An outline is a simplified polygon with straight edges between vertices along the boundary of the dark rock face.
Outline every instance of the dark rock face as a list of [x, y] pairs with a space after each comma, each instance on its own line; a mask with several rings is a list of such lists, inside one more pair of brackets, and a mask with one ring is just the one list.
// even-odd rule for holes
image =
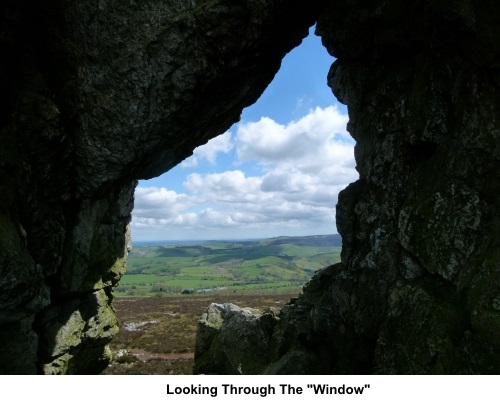
[[193, 149], [224, 131], [237, 120], [243, 108], [255, 102], [274, 76], [284, 55], [301, 41], [319, 15], [319, 2], [284, 1], [252, 0], [235, 2], [220, 0], [191, 1], [161, 0], [133, 1], [95, 0], [78, 1], [54, 0], [42, 5], [23, 0], [7, 0], [2, 2], [0, 87], [7, 104], [0, 113], [0, 315], [0, 373], [95, 373], [103, 369], [109, 360], [106, 346], [117, 332], [117, 320], [112, 307], [112, 290], [125, 270], [126, 256], [131, 247], [128, 229], [136, 180], [157, 175], [171, 168], [191, 154]]
[[333, 2], [320, 18], [317, 30], [329, 51], [337, 58], [329, 73], [329, 84], [339, 100], [347, 104], [350, 118], [348, 129], [357, 142], [355, 153], [360, 179], [341, 192], [337, 209], [337, 227], [343, 239], [342, 263], [320, 271], [305, 287], [302, 294], [282, 310], [273, 333], [275, 341], [266, 373], [291, 374], [353, 373], [416, 374], [445, 373], [500, 373], [500, 218], [498, 208], [500, 192], [500, 54], [499, 5], [493, 2], [459, 1], [448, 3], [433, 1], [380, 1], [370, 2], [346, 0]]
[[[355, 153], [360, 179], [342, 192], [337, 209], [338, 229], [343, 238], [342, 266], [337, 266], [332, 275], [331, 301], [333, 328], [321, 326], [339, 347], [335, 360], [328, 365], [326, 372], [431, 373], [498, 373], [500, 369], [500, 315], [498, 302], [500, 290], [500, 217], [497, 207], [500, 194], [500, 95], [498, 78], [500, 65], [499, 27], [491, 19], [500, 17], [500, 6], [495, 2], [458, 1], [445, 4], [437, 1], [379, 1], [370, 3], [345, 1], [341, 13], [337, 7], [320, 18], [318, 29], [330, 51], [338, 57], [329, 74], [329, 83], [337, 97], [348, 105], [350, 119], [348, 129], [357, 142]], [[362, 343], [367, 352], [346, 350], [345, 345], [352, 346], [350, 335]], [[359, 357], [354, 363], [348, 358], [355, 355]], [[337, 336], [345, 328], [344, 336]]]
[[[130, 241], [128, 229], [136, 179], [152, 177], [172, 168], [199, 146], [237, 121], [242, 108], [256, 101], [276, 72], [285, 53], [298, 44], [316, 20], [325, 46], [337, 58], [327, 78], [334, 94], [349, 107], [349, 131], [357, 142], [356, 158], [360, 179], [340, 194], [336, 221], [343, 240], [342, 263], [319, 271], [296, 300], [288, 304], [268, 327], [268, 363], [242, 373], [500, 373], [500, 219], [498, 210], [500, 194], [500, 6], [494, 1], [375, 0], [290, 1], [160, 0], [135, 1], [91, 0], [75, 2], [56, 0], [35, 4], [26, 0], [2, 1], [0, 88], [7, 104], [0, 112], [0, 373], [92, 373], [102, 371], [110, 357], [106, 346], [118, 330], [112, 304], [112, 289], [124, 272]], [[197, 354], [197, 373], [210, 372], [210, 362], [200, 363]], [[236, 372], [230, 360], [216, 372]]]

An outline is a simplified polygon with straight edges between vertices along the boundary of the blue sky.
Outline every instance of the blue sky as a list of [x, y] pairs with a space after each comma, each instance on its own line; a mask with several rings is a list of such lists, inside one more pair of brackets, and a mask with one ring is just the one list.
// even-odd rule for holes
[[157, 178], [140, 182], [135, 195], [135, 206], [132, 216], [132, 237], [134, 241], [161, 240], [255, 238], [325, 234], [336, 233], [335, 220], [335, 208], [338, 192], [357, 179], [353, 154], [354, 142], [345, 129], [348, 118], [346, 107], [337, 102], [326, 83], [328, 70], [333, 60], [311, 28], [310, 35], [284, 58], [280, 71], [257, 102], [244, 110], [240, 121], [223, 134], [195, 150], [192, 156], [170, 171]]

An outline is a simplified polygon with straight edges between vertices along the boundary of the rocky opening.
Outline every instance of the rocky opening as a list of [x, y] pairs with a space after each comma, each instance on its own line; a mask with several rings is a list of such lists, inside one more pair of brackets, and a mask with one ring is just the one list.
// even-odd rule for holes
[[42, 10], [32, 9], [28, 1], [2, 2], [3, 25], [0, 45], [5, 59], [0, 68], [0, 80], [8, 105], [1, 113], [0, 290], [1, 353], [0, 370], [4, 373], [97, 373], [107, 362], [106, 346], [116, 331], [111, 289], [123, 272], [135, 179], [154, 176], [172, 167], [210, 137], [223, 132], [238, 117], [242, 108], [256, 100], [275, 73], [284, 54], [297, 44], [316, 20], [325, 46], [337, 59], [329, 73], [329, 83], [338, 99], [349, 106], [349, 131], [357, 142], [356, 158], [360, 179], [342, 191], [337, 208], [337, 226], [344, 242], [341, 264], [321, 271], [307, 286], [302, 297], [282, 311], [272, 333], [269, 372], [287, 373], [293, 363], [303, 373], [498, 373], [500, 341], [499, 292], [499, 141], [500, 113], [497, 2], [465, 0], [446, 5], [438, 1], [312, 1], [245, 1], [241, 2], [199, 1], [187, 4], [166, 0], [152, 0], [139, 4], [89, 1], [72, 4], [58, 0]]

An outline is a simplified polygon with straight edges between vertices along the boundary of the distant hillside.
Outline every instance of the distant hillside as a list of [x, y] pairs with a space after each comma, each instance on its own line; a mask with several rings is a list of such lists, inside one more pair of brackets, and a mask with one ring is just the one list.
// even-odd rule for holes
[[249, 292], [273, 290], [277, 293], [299, 291], [302, 285], [309, 280], [315, 271], [340, 261], [341, 240], [339, 235], [318, 235], [301, 237], [281, 237], [257, 240], [185, 241], [174, 243], [150, 242], [141, 246], [135, 246], [128, 257], [127, 270], [114, 292], [119, 295], [155, 296], [172, 293], [212, 293], [226, 290], [234, 293], [242, 290]]
[[289, 244], [293, 244], [299, 246], [306, 246], [327, 247], [331, 246], [336, 247], [342, 247], [342, 237], [338, 234], [333, 235], [316, 235], [312, 236], [290, 237], [286, 237], [286, 236], [268, 239], [263, 240], [263, 242], [273, 245]]
[[208, 244], [227, 243], [237, 243], [238, 245], [245, 246], [260, 244], [261, 245], [272, 245], [293, 244], [297, 246], [330, 247], [342, 247], [342, 237], [338, 234], [333, 234], [331, 235], [323, 235], [301, 236], [296, 237], [284, 236], [266, 239], [264, 238], [260, 239], [256, 238], [250, 239], [234, 239], [212, 240], [185, 240], [133, 241], [133, 247], [154, 246], [171, 246], [176, 245], [180, 246], [189, 245], [194, 245], [197, 247], [204, 246]]

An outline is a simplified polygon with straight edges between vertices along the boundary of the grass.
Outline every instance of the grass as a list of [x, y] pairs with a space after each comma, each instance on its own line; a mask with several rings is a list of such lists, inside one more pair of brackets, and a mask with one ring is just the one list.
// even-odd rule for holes
[[[215, 289], [220, 290], [249, 290], [260, 292], [273, 288], [280, 293], [291, 292], [303, 285], [311, 276], [314, 271], [340, 261], [340, 247], [324, 247], [325, 239], [301, 237], [303, 238], [279, 238], [255, 241], [233, 242], [210, 242], [195, 244], [150, 246], [142, 245], [133, 249], [128, 259], [127, 272], [115, 290], [116, 296], [159, 296], [183, 291]], [[294, 244], [294, 240], [301, 244]]]

